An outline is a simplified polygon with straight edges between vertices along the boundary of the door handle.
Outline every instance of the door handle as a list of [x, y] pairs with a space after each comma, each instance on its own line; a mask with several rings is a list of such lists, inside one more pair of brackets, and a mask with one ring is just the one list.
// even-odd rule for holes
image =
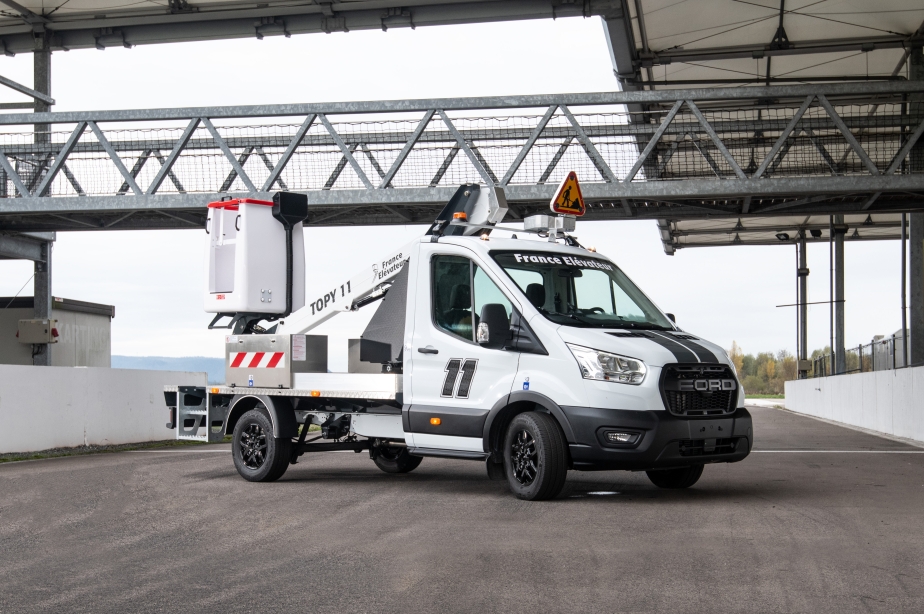
[[431, 346], [427, 346], [425, 347], [421, 347], [417, 349], [419, 353], [426, 354], [438, 354], [438, 350], [434, 348]]

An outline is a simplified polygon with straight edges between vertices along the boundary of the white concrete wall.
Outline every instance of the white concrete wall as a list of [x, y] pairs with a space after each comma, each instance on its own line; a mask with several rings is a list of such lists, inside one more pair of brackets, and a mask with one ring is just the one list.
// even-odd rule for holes
[[785, 407], [792, 411], [881, 432], [890, 435], [924, 442], [924, 366], [910, 368], [864, 373], [859, 373], [785, 382]]
[[164, 428], [168, 418], [163, 392], [164, 385], [206, 385], [206, 373], [133, 370], [85, 367], [45, 367], [0, 365], [0, 453], [38, 451], [52, 448], [88, 445], [108, 445], [172, 439], [176, 432]]

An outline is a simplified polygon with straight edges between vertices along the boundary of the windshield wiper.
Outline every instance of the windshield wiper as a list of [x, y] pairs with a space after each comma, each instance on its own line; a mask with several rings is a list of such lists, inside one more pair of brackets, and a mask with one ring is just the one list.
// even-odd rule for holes
[[578, 314], [572, 312], [567, 314], [561, 314], [582, 323], [586, 325], [592, 326], [601, 327], [602, 323], [586, 319], [582, 316]]
[[627, 327], [642, 330], [659, 330], [663, 331], [674, 330], [671, 328], [651, 323], [643, 323], [627, 321], [623, 321], [619, 323], [619, 325], [613, 327]]

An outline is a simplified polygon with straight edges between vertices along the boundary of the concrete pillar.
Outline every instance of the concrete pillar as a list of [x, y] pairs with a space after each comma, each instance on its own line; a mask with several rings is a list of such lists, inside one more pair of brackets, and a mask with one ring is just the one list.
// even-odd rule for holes
[[839, 374], [846, 372], [845, 325], [844, 281], [844, 240], [847, 228], [845, 224], [843, 215], [835, 215], [834, 232], [834, 308], [835, 316], [834, 320], [835, 334], [835, 373]]
[[[909, 301], [910, 365], [924, 364], [924, 213], [910, 213], [909, 246]], [[912, 49], [909, 59], [909, 79], [917, 81], [924, 81], [924, 50], [920, 47]], [[920, 140], [912, 150], [909, 157], [910, 172], [924, 173], [924, 144]], [[924, 100], [921, 95], [914, 95], [908, 108], [913, 122], [920, 122], [924, 115]]]

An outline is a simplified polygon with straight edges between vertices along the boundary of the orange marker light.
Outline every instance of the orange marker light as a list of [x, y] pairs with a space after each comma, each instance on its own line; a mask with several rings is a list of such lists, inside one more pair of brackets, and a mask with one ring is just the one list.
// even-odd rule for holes
[[313, 390], [311, 391], [310, 392], [310, 396], [313, 397], [320, 397], [320, 391], [318, 390]]
[[440, 425], [441, 423], [441, 419], [437, 417], [432, 417], [430, 420], [430, 424], [436, 426]]
[[211, 388], [211, 393], [214, 394], [218, 394], [219, 392], [219, 388], [215, 387]]
[[462, 220], [467, 220], [467, 214], [464, 212], [455, 212], [453, 215], [453, 219]]

